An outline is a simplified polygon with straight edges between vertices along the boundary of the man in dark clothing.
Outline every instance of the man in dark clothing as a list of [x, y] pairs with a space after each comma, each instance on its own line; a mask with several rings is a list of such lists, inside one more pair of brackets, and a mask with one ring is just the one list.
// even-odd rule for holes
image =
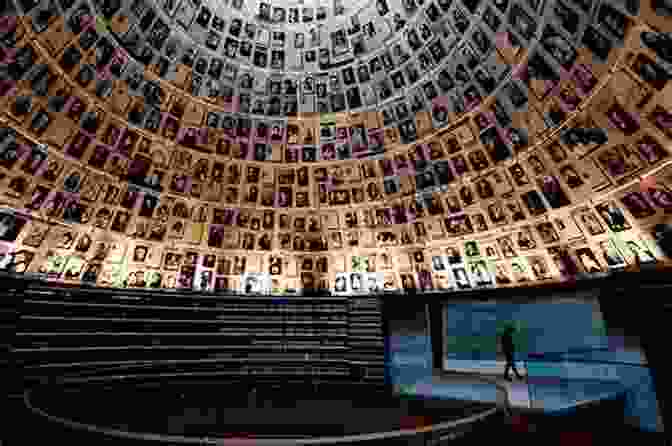
[[514, 369], [513, 370], [515, 374], [518, 379], [522, 379], [522, 377], [519, 373], [515, 365], [514, 360], [514, 354], [515, 348], [513, 340], [514, 327], [507, 327], [502, 337], [502, 348], [506, 358], [506, 365], [504, 374], [504, 378], [511, 381], [509, 374], [510, 369]]

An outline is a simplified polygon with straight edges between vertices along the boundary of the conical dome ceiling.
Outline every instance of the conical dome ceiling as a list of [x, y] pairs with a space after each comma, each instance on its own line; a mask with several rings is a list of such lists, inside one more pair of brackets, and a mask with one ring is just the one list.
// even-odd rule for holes
[[670, 6], [666, 1], [528, 0], [412, 0], [280, 2], [173, 0], [47, 1], [21, 0], [3, 2], [1, 74], [0, 190], [3, 209], [0, 218], [0, 267], [11, 273], [30, 273], [57, 282], [94, 284], [103, 287], [193, 288], [212, 291], [279, 292], [322, 289], [340, 293], [452, 290], [531, 285], [603, 274], [613, 270], [668, 262], [672, 200], [671, 35]]

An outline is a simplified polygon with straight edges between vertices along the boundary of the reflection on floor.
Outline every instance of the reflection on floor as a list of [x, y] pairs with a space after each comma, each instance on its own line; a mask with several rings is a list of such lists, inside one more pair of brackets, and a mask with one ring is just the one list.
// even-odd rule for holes
[[[427, 396], [435, 396], [477, 401], [504, 403], [503, 398], [508, 398], [508, 403], [512, 409], [532, 409], [546, 411], [560, 410], [578, 405], [588, 401], [598, 400], [612, 396], [624, 389], [619, 383], [591, 382], [592, 381], [566, 383], [558, 380], [534, 381], [531, 386], [525, 376], [520, 380], [515, 378], [511, 381], [505, 380], [501, 375], [501, 368], [499, 375], [461, 372], [446, 372], [429, 377], [416, 383], [412, 391], [417, 394]], [[506, 388], [506, 397], [502, 390]]]
[[496, 386], [494, 382], [475, 374], [450, 373], [446, 374], [427, 376], [415, 381], [414, 385], [407, 385], [403, 386], [403, 391], [409, 393], [428, 397], [430, 396], [451, 399], [498, 403], [503, 404], [506, 396], [504, 391]]

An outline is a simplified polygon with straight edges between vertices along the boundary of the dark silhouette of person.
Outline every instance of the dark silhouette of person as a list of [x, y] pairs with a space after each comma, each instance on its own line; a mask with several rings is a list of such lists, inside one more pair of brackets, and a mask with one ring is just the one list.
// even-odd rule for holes
[[515, 366], [514, 359], [515, 346], [513, 340], [514, 327], [507, 327], [504, 332], [501, 339], [502, 347], [504, 353], [506, 358], [506, 364], [504, 374], [504, 379], [511, 381], [509, 374], [512, 368], [515, 374], [518, 379], [522, 379], [522, 377]]

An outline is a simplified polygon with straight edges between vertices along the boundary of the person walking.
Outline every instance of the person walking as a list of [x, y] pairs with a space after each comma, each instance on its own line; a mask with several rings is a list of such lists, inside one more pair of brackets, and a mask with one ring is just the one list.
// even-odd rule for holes
[[510, 326], [505, 329], [501, 339], [502, 345], [502, 349], [505, 355], [506, 360], [506, 364], [504, 373], [504, 377], [506, 380], [513, 381], [509, 375], [511, 368], [515, 374], [518, 379], [522, 379], [522, 377], [518, 371], [515, 365], [514, 360], [514, 356], [515, 348], [513, 340], [513, 334], [515, 330], [513, 327]]

